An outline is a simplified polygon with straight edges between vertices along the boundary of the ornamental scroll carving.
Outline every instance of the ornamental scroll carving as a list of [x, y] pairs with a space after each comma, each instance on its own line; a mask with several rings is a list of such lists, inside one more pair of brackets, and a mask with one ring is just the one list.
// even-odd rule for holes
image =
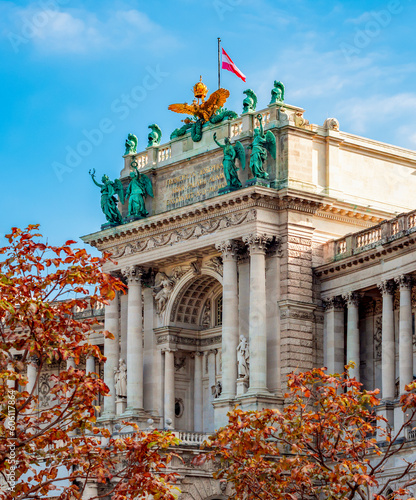
[[135, 243], [130, 243], [118, 246], [111, 250], [113, 258], [118, 258], [127, 255], [148, 251], [168, 245], [171, 245], [192, 239], [196, 239], [201, 236], [213, 233], [216, 231], [255, 220], [257, 215], [256, 209], [251, 209], [245, 212], [227, 215], [220, 218], [214, 219], [199, 223], [190, 227], [181, 228], [170, 231], [163, 234], [142, 239]]

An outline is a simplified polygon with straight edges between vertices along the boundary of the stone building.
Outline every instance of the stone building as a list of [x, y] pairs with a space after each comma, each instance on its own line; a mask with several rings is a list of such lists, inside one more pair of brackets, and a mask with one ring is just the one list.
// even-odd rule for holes
[[[336, 119], [327, 119], [322, 126], [309, 124], [302, 109], [279, 101], [260, 111], [265, 129], [275, 134], [277, 150], [276, 159], [267, 156], [268, 183], [254, 180], [248, 167], [238, 172], [243, 188], [218, 194], [226, 184], [222, 167], [222, 151], [213, 141], [214, 131], [220, 141], [228, 136], [233, 144], [238, 139], [246, 148], [252, 142], [258, 111], [248, 112], [235, 119], [204, 127], [202, 141], [194, 142], [188, 133], [162, 145], [148, 147], [145, 152], [126, 154], [119, 179], [127, 184], [133, 159], [152, 181], [154, 196], [145, 201], [150, 216], [83, 236], [83, 240], [101, 251], [111, 252], [116, 263], [108, 264], [106, 270], [124, 277], [129, 293], [119, 296], [105, 309], [105, 329], [114, 333], [114, 340], [97, 337], [107, 357], [103, 375], [112, 395], [104, 400], [100, 419], [113, 425], [123, 418], [135, 419], [143, 427], [173, 428], [181, 438], [184, 464], [175, 464], [181, 476], [182, 499], [227, 499], [227, 485], [213, 480], [209, 469], [194, 469], [189, 461], [206, 434], [227, 422], [226, 413], [237, 404], [247, 410], [281, 406], [288, 372], [326, 365], [330, 371], [340, 371], [347, 361], [356, 361], [355, 374], [367, 388], [381, 387], [385, 414], [395, 426], [401, 417], [394, 402], [414, 374], [414, 316], [416, 297], [411, 275], [416, 272], [416, 217], [414, 195], [416, 187], [416, 152], [342, 132]], [[125, 394], [118, 393], [113, 374], [122, 359], [128, 364]], [[405, 439], [416, 440], [415, 431], [408, 431]], [[121, 210], [126, 215], [127, 203]]]

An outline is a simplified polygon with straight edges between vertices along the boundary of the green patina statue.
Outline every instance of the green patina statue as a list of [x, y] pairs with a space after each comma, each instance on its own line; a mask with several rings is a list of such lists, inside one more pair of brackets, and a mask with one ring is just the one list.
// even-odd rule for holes
[[249, 89], [248, 89], [243, 92], [247, 97], [243, 100], [243, 114], [246, 113], [251, 112], [256, 110], [257, 101], [257, 97], [253, 90]]
[[130, 174], [131, 180], [127, 188], [126, 197], [129, 197], [128, 210], [128, 217], [143, 218], [149, 214], [145, 206], [145, 199], [147, 195], [154, 197], [152, 183], [148, 176], [140, 173], [137, 169], [137, 162], [133, 161], [131, 164], [133, 170]]
[[284, 98], [285, 88], [282, 82], [278, 81], [274, 81], [274, 86], [272, 90], [271, 91], [271, 99], [270, 104], [280, 103], [284, 101]]
[[153, 125], [148, 125], [151, 130], [151, 131], [148, 135], [148, 143], [147, 147], [149, 147], [158, 146], [160, 143], [162, 132], [160, 128], [157, 124], [151, 124]]
[[133, 153], [136, 153], [138, 141], [137, 137], [133, 134], [129, 133], [127, 139], [125, 143], [125, 155]]
[[117, 225], [122, 224], [123, 220], [120, 212], [118, 209], [116, 195], [118, 196], [119, 200], [123, 205], [124, 201], [124, 192], [122, 184], [120, 180], [116, 178], [113, 183], [106, 174], [102, 176], [102, 184], [98, 183], [95, 178], [95, 169], [89, 171], [93, 181], [101, 190], [101, 208], [107, 220], [110, 224]]
[[260, 127], [254, 129], [254, 138], [252, 144], [247, 147], [252, 150], [250, 157], [250, 162], [249, 166], [254, 177], [259, 178], [268, 179], [269, 175], [264, 168], [264, 164], [267, 159], [267, 151], [271, 154], [272, 158], [276, 159], [276, 140], [274, 134], [269, 129], [265, 134], [264, 131], [262, 121], [262, 115], [258, 113], [257, 117]]
[[223, 145], [217, 141], [215, 132], [213, 138], [215, 142], [223, 151], [224, 156], [223, 159], [223, 163], [224, 175], [227, 181], [227, 187], [231, 189], [238, 189], [242, 187], [242, 185], [238, 177], [237, 172], [239, 169], [236, 165], [236, 159], [240, 161], [243, 171], [245, 168], [245, 151], [243, 145], [238, 140], [234, 146], [231, 145], [229, 138], [224, 139], [225, 144]]

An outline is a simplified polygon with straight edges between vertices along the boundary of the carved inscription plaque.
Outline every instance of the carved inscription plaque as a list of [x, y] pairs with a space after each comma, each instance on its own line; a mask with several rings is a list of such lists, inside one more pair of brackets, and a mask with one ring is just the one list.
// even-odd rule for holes
[[165, 179], [163, 187], [165, 204], [165, 210], [170, 210], [211, 198], [218, 194], [218, 190], [226, 185], [226, 181], [223, 172], [223, 168], [221, 163], [216, 163], [211, 165], [203, 166], [192, 171], [184, 171], [178, 175]]

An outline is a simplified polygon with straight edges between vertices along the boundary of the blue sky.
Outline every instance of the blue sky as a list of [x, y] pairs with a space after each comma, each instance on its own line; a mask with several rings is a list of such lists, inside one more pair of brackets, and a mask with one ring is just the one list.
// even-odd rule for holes
[[[31, 223], [40, 223], [43, 234], [54, 244], [98, 230], [105, 219], [100, 209], [99, 192], [87, 174], [91, 167], [115, 179], [122, 168], [125, 139], [130, 131], [139, 137], [139, 151], [145, 149], [149, 123], [157, 123], [163, 131], [162, 143], [167, 141], [172, 130], [181, 125], [181, 117], [166, 110], [169, 103], [190, 101], [192, 86], [200, 76], [212, 91], [217, 87], [217, 36], [221, 37], [225, 49], [247, 77], [246, 84], [227, 71], [223, 73], [222, 85], [232, 93], [226, 107], [241, 113], [244, 89], [251, 88], [258, 94], [258, 109], [265, 107], [270, 99], [270, 89], [276, 78], [286, 85], [286, 102], [306, 109], [305, 118], [320, 125], [328, 117], [337, 117], [342, 130], [416, 150], [416, 77], [415, 46], [416, 5], [409, 0], [375, 1], [235, 0], [115, 1], [40, 0], [36, 2], [0, 1], [0, 161], [2, 194], [0, 200], [0, 234], [4, 234], [13, 226], [23, 227]], [[79, 146], [83, 152], [83, 157], [70, 155]], [[94, 133], [100, 126], [104, 132]]]

